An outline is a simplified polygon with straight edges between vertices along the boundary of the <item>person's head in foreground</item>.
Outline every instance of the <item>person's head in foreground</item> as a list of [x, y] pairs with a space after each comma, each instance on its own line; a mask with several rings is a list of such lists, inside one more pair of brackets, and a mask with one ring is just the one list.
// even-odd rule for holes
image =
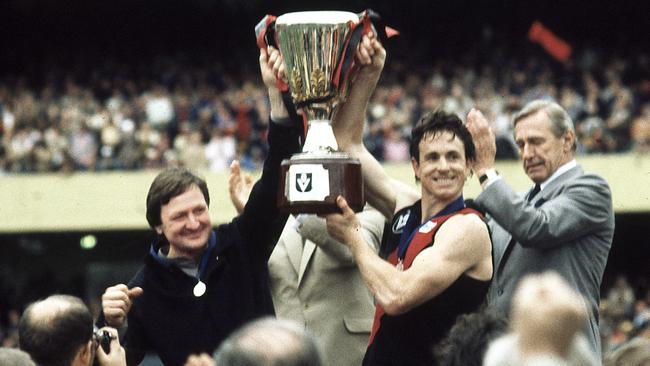
[[587, 313], [586, 306], [581, 295], [571, 288], [561, 276], [553, 271], [540, 274], [526, 276], [521, 281], [514, 296], [511, 314], [511, 331], [490, 345], [484, 360], [484, 366], [532, 365], [580, 366], [599, 365], [594, 352], [590, 347], [582, 331], [586, 325]]
[[301, 326], [291, 321], [265, 317], [248, 323], [229, 336], [214, 353], [214, 358], [216, 365], [221, 366], [318, 366], [322, 365], [321, 355], [315, 338]]

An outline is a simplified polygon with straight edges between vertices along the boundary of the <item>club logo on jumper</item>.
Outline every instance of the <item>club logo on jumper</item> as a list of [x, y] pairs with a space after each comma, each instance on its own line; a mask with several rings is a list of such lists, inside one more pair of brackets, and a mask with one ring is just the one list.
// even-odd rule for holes
[[300, 174], [296, 174], [296, 187], [299, 192], [310, 192], [312, 189], [312, 173], [298, 173]]
[[420, 227], [418, 231], [421, 233], [428, 233], [436, 227], [437, 223], [437, 222], [428, 221], [423, 225]]
[[410, 210], [409, 210], [399, 216], [395, 221], [392, 227], [392, 231], [395, 235], [401, 233], [407, 222], [410, 215]]

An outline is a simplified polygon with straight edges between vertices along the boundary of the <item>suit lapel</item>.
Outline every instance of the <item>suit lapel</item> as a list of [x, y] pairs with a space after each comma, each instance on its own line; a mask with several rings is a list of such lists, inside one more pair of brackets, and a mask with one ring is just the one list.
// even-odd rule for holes
[[[542, 206], [542, 204], [556, 195], [558, 190], [566, 181], [571, 180], [584, 173], [582, 169], [579, 165], [559, 176], [555, 179], [539, 193], [533, 198], [531, 203], [536, 207]], [[507, 243], [497, 249], [494, 254], [494, 263], [497, 269], [498, 274], [502, 269], [509, 256], [516, 241], [512, 238], [511, 234], [501, 227], [497, 225], [493, 229], [495, 235], [500, 232], [500, 234], [495, 242], [500, 243]], [[525, 196], [526, 198], [530, 192]]]
[[[516, 242], [510, 233], [499, 225], [497, 224], [492, 229], [496, 240], [493, 240], [500, 246], [496, 248], [494, 255], [494, 260], [493, 264], [496, 269], [495, 273], [500, 273], [504, 265], [511, 253]], [[543, 190], [533, 198], [533, 202], [541, 199]], [[532, 191], [532, 188], [523, 196], [523, 200], [527, 200]]]
[[544, 202], [548, 200], [557, 195], [557, 191], [562, 187], [565, 182], [572, 180], [579, 176], [583, 174], [583, 170], [579, 164], [577, 166], [567, 171], [559, 176], [551, 182], [533, 199], [533, 204], [537, 207], [541, 206]]
[[499, 225], [492, 226], [493, 236], [494, 240], [493, 241], [494, 246], [493, 249], [494, 260], [493, 264], [495, 269], [494, 273], [499, 273], [505, 262], [508, 258], [504, 258], [504, 254], [510, 251], [509, 247], [514, 245], [511, 234], [509, 233]]
[[300, 266], [298, 274], [298, 285], [300, 285], [304, 274], [312, 256], [315, 250], [316, 246], [313, 242], [309, 240], [305, 240], [302, 252], [302, 256], [300, 262]]
[[285, 249], [290, 262], [296, 272], [299, 273], [300, 267], [301, 258], [303, 250], [303, 240], [301, 236], [297, 233], [293, 226], [293, 219], [290, 217], [286, 224], [282, 233], [281, 238], [278, 245], [283, 245]]

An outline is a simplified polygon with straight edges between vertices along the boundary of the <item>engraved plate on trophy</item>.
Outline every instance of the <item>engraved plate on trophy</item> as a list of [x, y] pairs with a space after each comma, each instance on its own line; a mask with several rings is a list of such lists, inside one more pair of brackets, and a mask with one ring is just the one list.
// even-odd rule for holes
[[286, 196], [289, 201], [323, 201], [330, 194], [329, 183], [329, 172], [320, 164], [294, 164], [289, 166], [286, 179], [294, 183], [286, 186], [288, 189]]

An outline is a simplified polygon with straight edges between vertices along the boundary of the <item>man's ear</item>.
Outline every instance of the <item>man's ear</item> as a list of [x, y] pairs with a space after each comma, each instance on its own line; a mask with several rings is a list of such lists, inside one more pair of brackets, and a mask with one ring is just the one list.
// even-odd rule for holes
[[72, 364], [74, 366], [87, 366], [92, 364], [93, 358], [93, 354], [92, 350], [93, 346], [93, 342], [91, 338], [85, 345], [81, 346], [75, 355]]
[[564, 138], [564, 145], [563, 147], [565, 152], [569, 152], [573, 150], [573, 146], [575, 143], [575, 134], [573, 130], [568, 129], [565, 133]]
[[162, 224], [155, 226], [155, 230], [157, 234], [162, 235], [163, 233], [163, 231]]
[[416, 181], [420, 181], [419, 165], [418, 161], [415, 158], [411, 157], [411, 162], [413, 170], [415, 175]]

